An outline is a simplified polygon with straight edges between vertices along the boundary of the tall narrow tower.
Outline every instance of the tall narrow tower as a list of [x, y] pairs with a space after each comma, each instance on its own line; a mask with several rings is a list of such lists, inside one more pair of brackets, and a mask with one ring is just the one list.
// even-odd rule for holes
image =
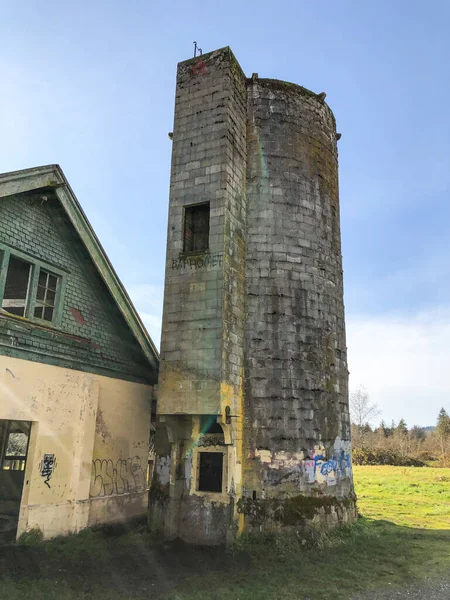
[[346, 353], [339, 216], [336, 132], [334, 116], [322, 97], [294, 84], [252, 76], [247, 80], [229, 47], [178, 64], [174, 128], [156, 443], [156, 462], [150, 491], [149, 528], [196, 543], [223, 543], [244, 529], [273, 530], [325, 527], [353, 520], [356, 515], [351, 466]]

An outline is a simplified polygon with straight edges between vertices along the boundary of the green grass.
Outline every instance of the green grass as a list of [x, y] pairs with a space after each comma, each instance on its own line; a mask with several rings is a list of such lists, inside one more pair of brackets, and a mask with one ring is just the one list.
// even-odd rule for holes
[[349, 600], [358, 592], [379, 587], [393, 588], [426, 578], [450, 578], [450, 469], [386, 467], [355, 467], [355, 480], [360, 510], [364, 515], [355, 526], [339, 529], [325, 536], [316, 536], [303, 544], [302, 539], [262, 537], [258, 539], [241, 538], [231, 550], [189, 548], [181, 544], [156, 544], [151, 541], [144, 530], [132, 530], [119, 536], [109, 533], [86, 531], [78, 535], [28, 546], [16, 545], [0, 549], [0, 599], [5, 600], [137, 600], [161, 598], [175, 600]]
[[356, 466], [354, 470], [356, 492], [358, 497], [358, 507], [361, 513], [374, 519], [384, 519], [400, 525], [419, 528], [450, 530], [450, 469], [403, 467], [394, 467]]

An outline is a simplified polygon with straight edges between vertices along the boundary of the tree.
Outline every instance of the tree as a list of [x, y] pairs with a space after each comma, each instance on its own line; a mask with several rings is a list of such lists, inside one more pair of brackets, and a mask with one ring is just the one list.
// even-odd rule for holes
[[450, 417], [444, 408], [442, 408], [439, 413], [436, 427], [435, 434], [439, 442], [441, 451], [442, 458], [445, 458], [447, 449], [448, 443], [450, 439]]
[[426, 438], [426, 433], [424, 428], [417, 425], [414, 425], [411, 429], [409, 433], [411, 438], [419, 443], [422, 443]]
[[369, 395], [365, 388], [361, 387], [350, 393], [349, 401], [350, 409], [350, 415], [352, 427], [351, 432], [354, 447], [362, 447], [368, 439], [372, 431], [370, 427], [370, 422], [374, 420], [380, 413], [378, 406], [370, 401]]
[[404, 419], [402, 418], [401, 418], [397, 426], [396, 430], [402, 435], [408, 435], [408, 428], [406, 423]]
[[408, 435], [408, 429], [405, 421], [402, 417], [398, 424], [395, 428], [393, 432], [392, 437], [393, 446], [397, 452], [402, 456], [407, 456], [410, 452], [410, 439]]
[[364, 387], [359, 387], [358, 389], [350, 393], [349, 399], [351, 423], [362, 429], [366, 424], [370, 424], [374, 419], [380, 415], [381, 411], [376, 403], [371, 403], [369, 395], [367, 391]]

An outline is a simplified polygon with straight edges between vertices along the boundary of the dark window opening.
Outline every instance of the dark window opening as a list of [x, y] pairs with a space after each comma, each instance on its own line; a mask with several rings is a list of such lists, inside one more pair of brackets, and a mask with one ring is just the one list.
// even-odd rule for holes
[[39, 273], [38, 285], [35, 304], [34, 316], [41, 319], [52, 322], [55, 305], [56, 293], [58, 281], [58, 277], [41, 269]]
[[199, 452], [199, 470], [198, 491], [215, 492], [222, 492], [223, 463], [224, 453], [212, 452]]
[[208, 250], [209, 246], [209, 233], [210, 207], [209, 203], [193, 206], [189, 206], [185, 208], [184, 228], [184, 252], [200, 252]]
[[203, 415], [201, 418], [200, 427], [201, 433], [206, 434], [223, 434], [223, 430], [221, 426], [216, 419], [216, 415], [208, 416]]
[[2, 303], [2, 308], [12, 314], [19, 316], [25, 316], [26, 307], [31, 270], [31, 264], [30, 264], [15, 257], [11, 256], [9, 261]]
[[3, 456], [0, 464], [1, 470], [16, 471], [24, 471], [27, 455], [31, 423], [23, 421], [0, 421], [0, 445], [3, 445], [3, 451], [0, 447], [0, 452]]
[[0, 312], [8, 313], [17, 316], [53, 323], [58, 317], [57, 306], [61, 304], [60, 292], [62, 277], [53, 273], [42, 266], [34, 263], [32, 259], [23, 258], [7, 251], [6, 256], [3, 249], [0, 249], [0, 264], [4, 281], [4, 287], [0, 284]]

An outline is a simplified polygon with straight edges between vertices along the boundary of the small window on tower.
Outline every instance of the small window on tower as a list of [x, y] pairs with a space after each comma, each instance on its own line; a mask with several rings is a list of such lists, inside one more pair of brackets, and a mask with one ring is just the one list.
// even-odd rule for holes
[[213, 492], [222, 492], [222, 487], [223, 465], [224, 454], [220, 452], [199, 452], [199, 466], [198, 489], [200, 491]]
[[209, 203], [198, 205], [185, 207], [184, 230], [184, 252], [202, 252], [208, 250], [209, 246], [209, 233], [210, 207]]

